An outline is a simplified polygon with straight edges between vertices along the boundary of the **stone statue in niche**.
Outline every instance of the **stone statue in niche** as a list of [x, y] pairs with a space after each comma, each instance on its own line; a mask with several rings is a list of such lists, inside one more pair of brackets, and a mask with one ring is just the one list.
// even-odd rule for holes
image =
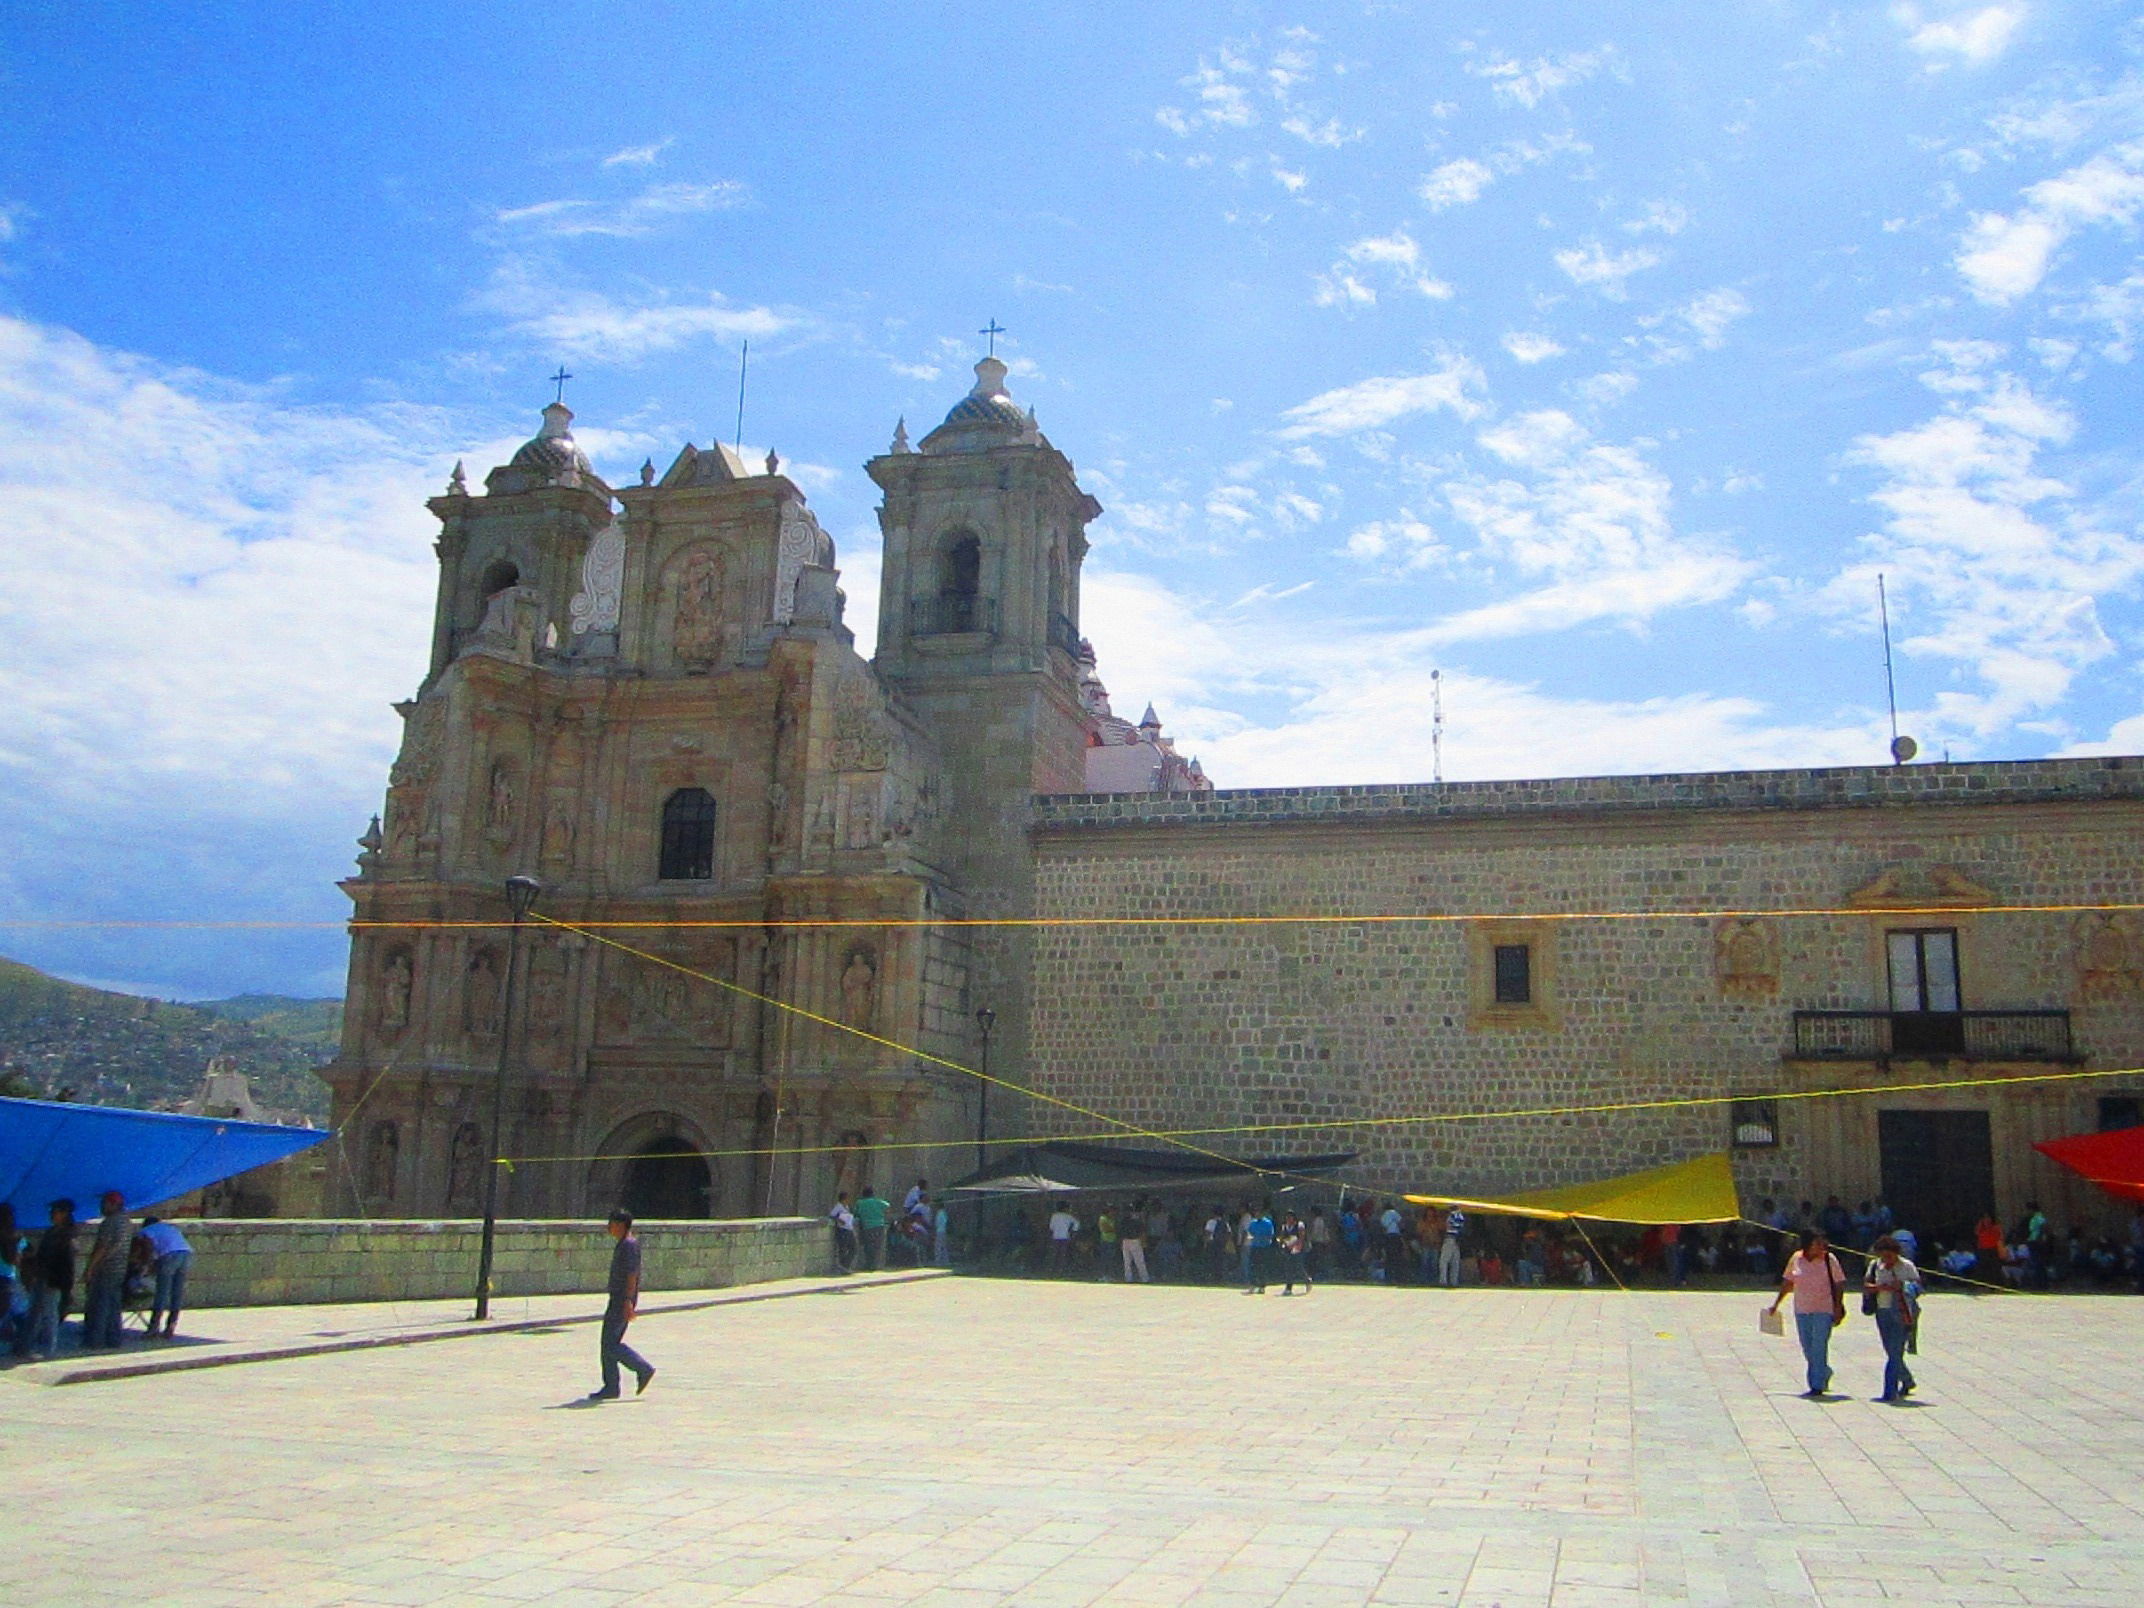
[[676, 656], [683, 666], [705, 669], [722, 657], [724, 576], [720, 556], [705, 548], [690, 553], [678, 572], [673, 617], [672, 641]]
[[2120, 915], [2098, 912], [2081, 918], [2075, 931], [2080, 994], [2087, 1000], [2106, 1000], [2122, 998], [2136, 993], [2144, 983], [2144, 960], [2131, 927]]
[[478, 1198], [478, 1182], [483, 1162], [481, 1132], [474, 1122], [463, 1122], [455, 1129], [450, 1151], [448, 1175], [448, 1205], [452, 1208], [473, 1208]]
[[879, 770], [887, 763], [889, 743], [882, 727], [876, 698], [870, 685], [861, 678], [846, 678], [837, 684], [833, 698], [833, 738], [830, 763], [835, 770]]
[[567, 957], [556, 948], [538, 948], [530, 957], [525, 980], [529, 1003], [529, 1024], [539, 1035], [554, 1034], [564, 1026], [567, 1009]]
[[867, 1032], [873, 1029], [875, 1017], [877, 973], [876, 957], [867, 946], [859, 946], [850, 952], [840, 979], [843, 1021], [850, 1026]]
[[547, 805], [541, 848], [542, 857], [547, 861], [565, 865], [572, 860], [575, 836], [574, 802], [570, 793], [552, 793]]
[[1724, 922], [1715, 935], [1715, 970], [1720, 989], [1724, 996], [1754, 999], [1768, 998], [1776, 994], [1779, 986], [1779, 960], [1776, 934], [1771, 923], [1747, 919]]
[[518, 791], [511, 766], [503, 760], [495, 761], [490, 769], [488, 787], [488, 830], [494, 834], [510, 834], [513, 830], [518, 802]]
[[862, 776], [844, 779], [847, 807], [843, 846], [851, 850], [869, 849], [878, 845], [879, 778], [877, 772]]
[[399, 1158], [399, 1127], [392, 1119], [374, 1123], [368, 1140], [365, 1173], [366, 1194], [371, 1203], [391, 1202], [394, 1198]]
[[645, 969], [640, 980], [639, 994], [649, 1026], [656, 1029], [682, 1030], [687, 1026], [692, 1014], [694, 980], [668, 966], [644, 962]]
[[465, 980], [464, 1025], [468, 1034], [481, 1039], [495, 1038], [501, 1030], [502, 982], [501, 962], [497, 951], [489, 946], [478, 949], [470, 959]]
[[410, 1020], [414, 974], [412, 960], [406, 951], [396, 950], [387, 957], [380, 972], [378, 1018], [381, 1027], [391, 1032], [399, 1031], [407, 1026]]

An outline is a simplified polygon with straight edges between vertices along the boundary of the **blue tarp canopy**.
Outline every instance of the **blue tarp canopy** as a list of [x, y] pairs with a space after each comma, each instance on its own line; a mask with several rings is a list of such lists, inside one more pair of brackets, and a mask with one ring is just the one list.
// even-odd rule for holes
[[102, 1193], [119, 1190], [130, 1209], [148, 1207], [304, 1150], [329, 1138], [327, 1131], [127, 1109], [0, 1098], [0, 1196], [13, 1206], [20, 1224], [42, 1223], [51, 1200], [71, 1197], [84, 1218], [94, 1215]]

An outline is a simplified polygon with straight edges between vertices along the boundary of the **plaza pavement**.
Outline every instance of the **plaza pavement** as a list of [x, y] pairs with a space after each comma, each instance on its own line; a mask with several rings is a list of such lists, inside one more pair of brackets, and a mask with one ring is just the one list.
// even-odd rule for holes
[[1856, 1314], [1837, 1346], [1844, 1400], [1804, 1402], [1793, 1342], [1756, 1333], [1757, 1294], [1326, 1288], [1307, 1300], [1199, 1289], [947, 1279], [648, 1316], [632, 1337], [662, 1370], [646, 1396], [584, 1409], [566, 1405], [595, 1381], [592, 1331], [564, 1327], [45, 1389], [0, 1379], [7, 1484], [0, 1603], [61, 1604], [764, 1604], [808, 1608], [1338, 1607], [1593, 1608], [1649, 1603], [2134, 1605], [2144, 1587], [2144, 1299], [1934, 1297], [1915, 1406], [1874, 1405], [1880, 1359], [1871, 1323]]

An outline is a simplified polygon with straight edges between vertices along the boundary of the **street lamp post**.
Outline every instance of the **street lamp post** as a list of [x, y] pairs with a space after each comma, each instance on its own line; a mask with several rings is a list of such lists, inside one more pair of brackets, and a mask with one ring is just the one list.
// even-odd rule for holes
[[507, 1081], [513, 1037], [522, 924], [542, 888], [537, 879], [524, 873], [507, 878], [504, 887], [511, 918], [508, 954], [503, 996], [490, 1140], [492, 1155], [487, 1171], [474, 1321], [488, 1319], [490, 1300]]
[[976, 1011], [975, 1018], [980, 1032], [981, 1046], [980, 1080], [978, 1085], [977, 1146], [976, 1164], [979, 1174], [987, 1167], [987, 1144], [990, 1040], [996, 1019], [995, 1011], [985, 1006]]

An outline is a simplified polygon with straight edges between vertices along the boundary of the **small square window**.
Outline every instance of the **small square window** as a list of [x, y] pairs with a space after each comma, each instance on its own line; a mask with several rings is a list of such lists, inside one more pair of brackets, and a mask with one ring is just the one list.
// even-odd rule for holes
[[1779, 1145], [1776, 1102], [1769, 1100], [1733, 1101], [1730, 1106], [1731, 1141], [1734, 1148], [1770, 1148]]
[[1524, 944], [1499, 944], [1494, 947], [1493, 958], [1494, 986], [1494, 1002], [1499, 1005], [1524, 1005], [1532, 1002], [1531, 946]]

